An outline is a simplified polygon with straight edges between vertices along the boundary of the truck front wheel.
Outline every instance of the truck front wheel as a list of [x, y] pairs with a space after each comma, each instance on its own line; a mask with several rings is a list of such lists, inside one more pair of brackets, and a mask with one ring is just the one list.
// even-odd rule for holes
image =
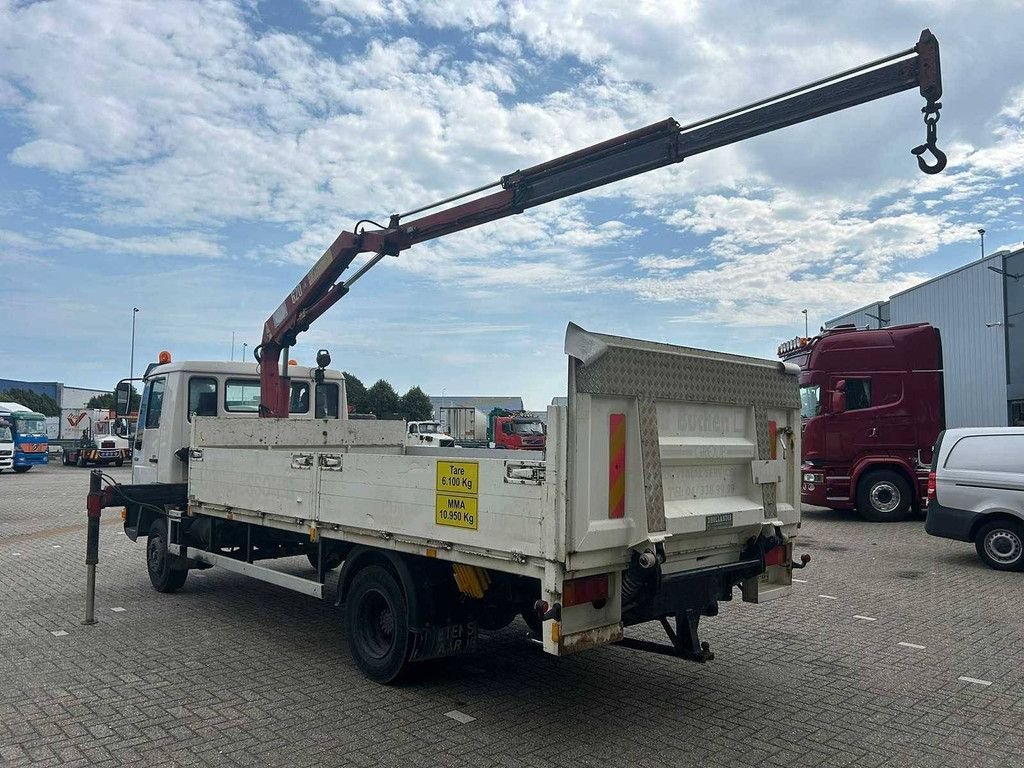
[[167, 550], [167, 543], [168, 537], [166, 521], [162, 518], [156, 518], [150, 527], [147, 542], [147, 567], [152, 586], [160, 593], [173, 593], [183, 586], [189, 572], [184, 569], [178, 570], [172, 569], [173, 557]]
[[910, 485], [902, 475], [890, 470], [877, 470], [868, 473], [859, 481], [857, 493], [857, 510], [862, 517], [873, 522], [895, 522], [907, 519], [911, 511], [912, 497]]
[[406, 600], [401, 586], [389, 571], [376, 564], [364, 568], [353, 577], [345, 602], [347, 634], [353, 659], [366, 677], [383, 684], [395, 682], [407, 669], [410, 649], [409, 620]]

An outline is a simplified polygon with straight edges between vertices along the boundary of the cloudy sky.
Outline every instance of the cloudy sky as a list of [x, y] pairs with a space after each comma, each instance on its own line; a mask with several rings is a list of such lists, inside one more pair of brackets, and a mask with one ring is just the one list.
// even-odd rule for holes
[[922, 176], [908, 151], [924, 139], [916, 90], [693, 158], [681, 164], [407, 251], [376, 268], [308, 333], [292, 355], [308, 363], [319, 346], [367, 382], [384, 376], [401, 390], [418, 383], [430, 393], [523, 395], [534, 408], [565, 392], [563, 332], [570, 319], [593, 330], [764, 356], [802, 330], [802, 307], [813, 325], [978, 257], [977, 227], [986, 227], [988, 251], [1024, 241], [1024, 61], [1019, 38], [1024, 2], [763, 3], [635, 0], [358, 0], [155, 2], [0, 2], [0, 319], [0, 376], [107, 388], [128, 371], [132, 306], [139, 306], [136, 366], [166, 347], [179, 359], [222, 359], [258, 343], [263, 322], [336, 235], [362, 217], [377, 219], [495, 180], [501, 175], [670, 116], [685, 123], [906, 48], [929, 26], [940, 40], [945, 91], [939, 137], [951, 161], [942, 176]]

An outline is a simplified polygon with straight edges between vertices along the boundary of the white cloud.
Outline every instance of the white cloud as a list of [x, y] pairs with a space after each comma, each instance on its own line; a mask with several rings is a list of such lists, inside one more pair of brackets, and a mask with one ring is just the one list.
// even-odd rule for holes
[[66, 173], [84, 169], [87, 164], [86, 154], [79, 148], [70, 144], [46, 139], [38, 139], [15, 148], [9, 155], [10, 161], [16, 165], [45, 168], [62, 173]]
[[189, 233], [170, 232], [156, 235], [129, 237], [111, 237], [84, 230], [72, 228], [58, 228], [56, 243], [68, 249], [85, 249], [114, 254], [160, 256], [219, 257], [223, 255], [222, 246], [200, 235]]

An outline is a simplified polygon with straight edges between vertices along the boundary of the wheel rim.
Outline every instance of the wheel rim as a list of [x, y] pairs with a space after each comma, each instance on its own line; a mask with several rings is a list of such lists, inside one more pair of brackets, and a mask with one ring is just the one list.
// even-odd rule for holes
[[157, 574], [162, 572], [164, 565], [164, 549], [162, 545], [162, 538], [155, 536], [149, 538], [147, 549], [147, 558], [149, 569], [152, 573]]
[[382, 659], [388, 656], [396, 642], [395, 614], [389, 601], [383, 593], [373, 590], [361, 596], [357, 612], [360, 643], [366, 654], [375, 659]]
[[1005, 529], [997, 529], [989, 532], [986, 536], [984, 542], [985, 553], [994, 561], [1002, 565], [1011, 565], [1020, 559], [1024, 550], [1024, 543], [1018, 535], [1013, 531]]
[[875, 484], [871, 489], [870, 494], [870, 501], [873, 508], [877, 511], [883, 513], [890, 513], [899, 507], [901, 502], [901, 494], [898, 488], [891, 482], [886, 481]]

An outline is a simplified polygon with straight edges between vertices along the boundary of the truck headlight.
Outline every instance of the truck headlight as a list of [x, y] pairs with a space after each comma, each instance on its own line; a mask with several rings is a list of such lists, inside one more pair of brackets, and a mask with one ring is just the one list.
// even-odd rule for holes
[[813, 473], [809, 472], [803, 474], [803, 481], [806, 483], [824, 483], [824, 473]]

